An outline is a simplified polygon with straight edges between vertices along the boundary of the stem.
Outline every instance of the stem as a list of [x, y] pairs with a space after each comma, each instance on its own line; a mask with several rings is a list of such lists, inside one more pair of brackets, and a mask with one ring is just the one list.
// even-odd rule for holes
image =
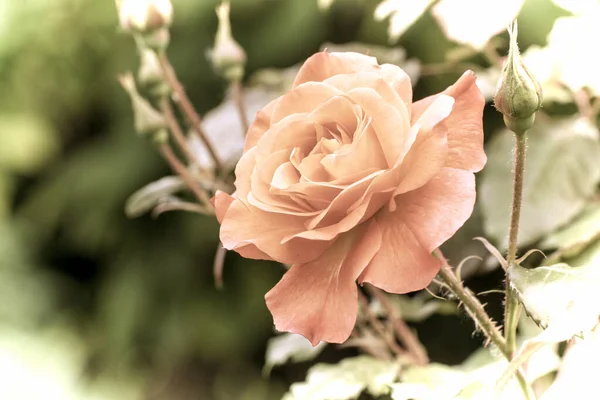
[[196, 164], [200, 165], [197, 161], [196, 156], [192, 152], [189, 146], [187, 139], [180, 126], [175, 116], [174, 111], [168, 98], [163, 98], [160, 103], [161, 111], [166, 120], [172, 135], [179, 148], [183, 153], [190, 164]]
[[425, 365], [429, 363], [429, 359], [425, 349], [411, 329], [398, 314], [384, 293], [379, 289], [371, 285], [365, 285], [368, 292], [377, 299], [386, 310], [388, 315], [388, 319], [392, 322], [396, 334], [404, 346], [419, 365]]
[[157, 54], [166, 80], [176, 96], [177, 101], [190, 123], [194, 132], [196, 133], [206, 148], [212, 159], [216, 169], [220, 169], [222, 164], [215, 150], [207, 138], [206, 134], [202, 128], [201, 119], [195, 110], [186, 93], [167, 57], [164, 51]]
[[[518, 243], [518, 237], [519, 223], [522, 203], [523, 191], [524, 172], [526, 153], [526, 145], [527, 141], [526, 134], [515, 134], [516, 142], [514, 168], [513, 196], [510, 221], [507, 260], [508, 267], [516, 263]], [[517, 296], [511, 286], [509, 279], [507, 274], [505, 292], [505, 310], [504, 333], [511, 358], [516, 349], [516, 332], [520, 310]]]
[[383, 338], [390, 349], [393, 352], [398, 356], [402, 356], [407, 353], [398, 345], [393, 337], [388, 333], [383, 325], [379, 319], [372, 312], [369, 306], [369, 302], [365, 295], [358, 289], [358, 298], [364, 309], [367, 317], [371, 325], [377, 332]]
[[166, 143], [162, 143], [160, 146], [160, 151], [162, 155], [172, 168], [183, 180], [190, 189], [204, 206], [210, 204], [210, 200], [207, 194], [199, 187], [194, 178], [186, 167], [178, 159], [173, 152], [170, 146]]
[[245, 137], [249, 129], [249, 122], [247, 117], [247, 113], [244, 101], [243, 94], [243, 88], [241, 82], [238, 80], [236, 80], [231, 83], [231, 88], [234, 101], [238, 110], [240, 120], [243, 130], [243, 136]]
[[[445, 283], [464, 305], [468, 313], [477, 324], [491, 342], [493, 342], [510, 363], [512, 354], [508, 347], [506, 342], [494, 322], [488, 315], [483, 306], [470, 290], [466, 288], [456, 275], [455, 275], [441, 251], [438, 248], [434, 253], [442, 262], [442, 266], [440, 270], [439, 275]], [[529, 400], [536, 398], [521, 368], [514, 373], [517, 380], [526, 399]]]

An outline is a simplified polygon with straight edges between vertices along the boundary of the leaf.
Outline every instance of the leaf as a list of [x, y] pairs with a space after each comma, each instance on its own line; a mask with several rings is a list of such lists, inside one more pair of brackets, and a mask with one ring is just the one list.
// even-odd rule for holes
[[336, 364], [318, 364], [310, 369], [305, 382], [292, 384], [289, 392], [285, 394], [282, 400], [337, 400], [356, 399], [365, 389], [373, 396], [383, 395], [390, 392], [389, 385], [396, 380], [400, 367], [400, 363], [396, 361], [389, 361], [379, 360], [369, 356], [360, 356], [352, 358], [347, 358]]
[[456, 368], [440, 364], [433, 363], [426, 366], [420, 367], [418, 366], [412, 367], [402, 374], [402, 383], [392, 384], [392, 392], [391, 396], [393, 400], [429, 399], [434, 400], [452, 399], [459, 394], [463, 387], [468, 384], [468, 375]]
[[381, 21], [389, 17], [388, 35], [391, 42], [396, 42], [422, 15], [434, 0], [423, 0], [419, 1], [405, 0], [384, 0], [379, 4], [375, 10], [374, 17], [376, 21]]
[[[230, 92], [224, 102], [217, 107], [207, 113], [203, 119], [203, 127], [210, 142], [214, 147], [219, 158], [229, 165], [235, 165], [242, 153], [244, 145], [245, 137], [237, 107]], [[256, 88], [245, 88], [243, 92], [243, 98], [246, 109], [246, 116], [250, 123], [254, 120], [256, 113], [280, 94], [277, 92], [258, 87]], [[196, 135], [190, 134], [189, 139], [190, 147], [196, 156], [200, 167], [205, 168], [213, 168], [213, 162], [208, 152]]]
[[599, 238], [600, 232], [600, 203], [596, 203], [587, 207], [577, 218], [574, 222], [563, 228], [547, 236], [540, 246], [544, 248], [551, 248], [565, 250], [560, 252], [560, 257], [573, 257], [580, 253], [583, 249], [593, 241]]
[[592, 330], [598, 323], [598, 318], [600, 314], [600, 293], [597, 289], [600, 285], [600, 241], [582, 255], [576, 259], [572, 260], [572, 267], [564, 263], [530, 269], [523, 268], [515, 264], [510, 267], [508, 272], [511, 283], [518, 293], [520, 300], [531, 317], [546, 327], [540, 334], [524, 342], [498, 383], [498, 388], [502, 387], [518, 368], [528, 361], [532, 355], [548, 344], [558, 343]]
[[[508, 25], [517, 17], [525, 0], [511, 0], [499, 2], [486, 2], [482, 1], [474, 2], [466, 0], [441, 0], [432, 8], [432, 13], [445, 33], [448, 38], [462, 44], [466, 44], [478, 50], [483, 49], [490, 39], [497, 34], [505, 30]], [[465, 9], [468, 8], [470, 15], [477, 15], [477, 18], [465, 23]]]
[[578, 393], [595, 393], [597, 390], [597, 373], [600, 368], [600, 332], [597, 328], [596, 331], [588, 335], [583, 339], [575, 339], [575, 341], [568, 349], [564, 357], [556, 379], [554, 382], [541, 397], [540, 400], [561, 400], [570, 398], [573, 394], [573, 390], [575, 387]]
[[[559, 120], [552, 120], [552, 125], [540, 118], [528, 134], [528, 151], [525, 171], [524, 194], [519, 234], [519, 245], [524, 246], [530, 244], [568, 222], [582, 210], [594, 192], [597, 184], [600, 180], [600, 146], [598, 130], [583, 118], [574, 118]], [[481, 207], [484, 217], [484, 228], [488, 237], [505, 248], [512, 197], [512, 174], [513, 134], [507, 130], [495, 136], [488, 150], [488, 162], [478, 189]]]
[[301, 362], [314, 359], [326, 346], [326, 342], [320, 342], [317, 346], [313, 346], [307, 339], [300, 335], [290, 333], [286, 333], [281, 335], [273, 337], [268, 341], [263, 372], [267, 376], [273, 367], [284, 364], [289, 361], [296, 362]]
[[[408, 322], [422, 322], [434, 314], [449, 315], [455, 315], [457, 311], [456, 306], [453, 302], [435, 299], [431, 299], [429, 294], [422, 293], [412, 297], [402, 295], [388, 296], [389, 301], [399, 313], [402, 319]], [[377, 315], [387, 315], [381, 304], [377, 301], [373, 301], [371, 304], [372, 311]]]
[[168, 176], [162, 178], [147, 185], [137, 191], [128, 198], [125, 207], [125, 213], [130, 218], [136, 218], [148, 212], [160, 203], [162, 199], [167, 198], [173, 194], [185, 188], [185, 184], [180, 177], [174, 176]]

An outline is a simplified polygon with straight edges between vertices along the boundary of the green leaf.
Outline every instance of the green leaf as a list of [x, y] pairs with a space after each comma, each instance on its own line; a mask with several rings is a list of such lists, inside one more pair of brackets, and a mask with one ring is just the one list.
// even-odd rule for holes
[[130, 196], [125, 205], [125, 212], [128, 217], [135, 218], [147, 213], [160, 203], [162, 199], [166, 198], [179, 191], [184, 189], [186, 186], [180, 177], [174, 176], [166, 176], [143, 187]]
[[[593, 193], [600, 178], [600, 146], [598, 130], [585, 119], [580, 118], [553, 120], [551, 125], [540, 118], [528, 134], [528, 150], [526, 164], [523, 202], [519, 235], [519, 244], [523, 246], [530, 244], [568, 222], [582, 210]], [[512, 158], [514, 142], [513, 134], [507, 130], [495, 136], [488, 150], [488, 163], [478, 188], [484, 219], [484, 227], [488, 237], [503, 247], [508, 233], [508, 225], [512, 196]]]
[[268, 375], [274, 366], [282, 365], [289, 361], [296, 362], [301, 362], [314, 359], [326, 346], [326, 342], [320, 342], [317, 346], [313, 346], [307, 339], [302, 336], [297, 334], [286, 333], [272, 338], [268, 341], [265, 359], [265, 364], [263, 369], [263, 373]]
[[498, 387], [502, 387], [515, 372], [520, 367], [526, 363], [534, 354], [547, 345], [571, 339], [575, 335], [584, 335], [597, 325], [600, 312], [600, 293], [597, 289], [600, 285], [600, 242], [597, 242], [577, 258], [571, 261], [571, 265], [563, 263], [531, 269], [527, 269], [513, 264], [508, 272], [511, 283], [518, 293], [520, 299], [530, 316], [546, 327], [540, 334], [524, 342], [505, 372], [498, 382]]
[[[456, 306], [453, 302], [435, 299], [431, 299], [430, 295], [426, 293], [421, 293], [413, 297], [402, 295], [388, 296], [388, 300], [398, 311], [403, 320], [410, 322], [422, 322], [434, 314], [449, 315], [455, 315], [457, 312]], [[382, 306], [379, 302], [374, 301], [371, 306], [373, 312], [377, 315], [385, 315], [386, 313]]]
[[345, 359], [338, 364], [317, 364], [309, 370], [306, 381], [292, 385], [289, 392], [284, 396], [282, 400], [337, 400], [356, 399], [365, 389], [373, 396], [383, 395], [390, 392], [389, 385], [396, 380], [400, 367], [399, 362], [381, 360], [368, 356], [359, 356]]
[[600, 203], [596, 203], [587, 207], [578, 217], [573, 223], [551, 234], [541, 243], [540, 247], [545, 248], [550, 248], [561, 249], [560, 257], [573, 257], [580, 253], [585, 247], [598, 238], [600, 234]]

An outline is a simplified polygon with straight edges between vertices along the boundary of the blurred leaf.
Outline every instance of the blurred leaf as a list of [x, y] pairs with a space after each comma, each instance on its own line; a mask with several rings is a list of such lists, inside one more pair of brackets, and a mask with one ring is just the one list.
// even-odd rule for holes
[[391, 396], [393, 400], [434, 399], [438, 400], [453, 399], [459, 394], [461, 390], [468, 382], [467, 375], [453, 367], [440, 364], [433, 363], [426, 366], [420, 367], [413, 367], [402, 373], [402, 383], [392, 384], [392, 392]]
[[557, 376], [554, 382], [540, 398], [540, 400], [562, 400], [567, 399], [573, 396], [574, 387], [578, 393], [595, 393], [597, 390], [597, 372], [600, 368], [600, 333], [597, 328], [596, 331], [589, 334], [582, 339], [575, 338], [573, 343], [569, 346], [563, 359]]
[[306, 338], [298, 334], [284, 333], [268, 340], [265, 358], [265, 364], [263, 369], [263, 373], [268, 375], [273, 367], [284, 364], [289, 361], [296, 362], [301, 362], [314, 359], [326, 346], [326, 342], [320, 342], [317, 346], [313, 346]]
[[600, 241], [592, 251], [593, 256], [588, 258], [574, 259], [572, 267], [563, 263], [550, 266], [543, 266], [533, 269], [526, 269], [515, 264], [510, 266], [508, 272], [511, 283], [518, 293], [520, 300], [529, 314], [546, 328], [540, 334], [524, 342], [498, 383], [499, 388], [510, 378], [519, 367], [528, 362], [532, 355], [548, 344], [556, 343], [571, 339], [574, 335], [584, 334], [590, 331], [597, 325], [600, 314], [600, 293], [597, 289], [600, 285]]
[[[525, 0], [513, 0], [498, 2], [474, 2], [462, 0], [440, 0], [432, 9], [432, 13], [446, 34], [448, 38], [462, 44], [468, 45], [478, 50], [483, 49], [491, 38], [504, 30], [517, 16]], [[464, 12], [468, 6], [469, 13]], [[473, 18], [474, 14], [478, 17]]]
[[284, 396], [282, 400], [335, 400], [356, 399], [364, 389], [374, 396], [378, 396], [389, 393], [389, 385], [396, 380], [400, 366], [399, 362], [379, 360], [368, 356], [360, 356], [352, 358], [347, 358], [336, 364], [317, 364], [310, 369], [305, 382], [292, 384], [289, 392]]
[[[214, 147], [220, 159], [232, 166], [236, 164], [243, 151], [245, 136], [242, 127], [238, 110], [232, 95], [229, 94], [223, 103], [206, 114], [203, 120], [203, 125], [209, 140]], [[246, 108], [246, 112], [249, 122], [253, 121], [258, 111], [280, 94], [257, 86], [257, 88], [246, 88], [243, 92], [243, 98]], [[190, 147], [197, 157], [198, 163], [202, 168], [212, 168], [212, 161], [208, 152], [196, 134], [189, 134]]]
[[[389, 301], [398, 311], [402, 319], [408, 322], [422, 322], [434, 314], [449, 315], [455, 315], [457, 312], [456, 306], [453, 302], [435, 299], [432, 299], [430, 295], [426, 293], [421, 293], [413, 297], [401, 295], [388, 296]], [[377, 315], [386, 315], [385, 310], [379, 302], [375, 301], [371, 304], [372, 311]]]
[[167, 176], [145, 186], [134, 193], [127, 201], [125, 207], [125, 212], [128, 217], [133, 218], [139, 217], [153, 209], [163, 198], [168, 197], [177, 192], [184, 189], [186, 186], [180, 177], [176, 176]]
[[600, 204], [592, 204], [581, 213], [574, 222], [562, 228], [546, 237], [540, 245], [542, 248], [569, 249], [568, 254], [563, 254], [564, 257], [573, 257], [592, 241], [598, 238], [600, 234]]
[[[519, 245], [524, 246], [530, 244], [569, 221], [582, 210], [593, 194], [600, 179], [600, 146], [598, 130], [584, 119], [545, 120], [540, 118], [528, 133], [528, 149], [525, 172], [524, 194], [519, 234]], [[512, 158], [514, 142], [514, 135], [506, 130], [495, 136], [487, 149], [488, 161], [478, 188], [479, 199], [484, 218], [484, 227], [488, 237], [504, 248], [508, 230], [508, 224], [512, 199]]]
[[376, 21], [381, 21], [389, 17], [388, 35], [391, 42], [396, 42], [402, 35], [405, 31], [413, 25], [429, 7], [433, 0], [412, 1], [410, 0], [384, 0], [376, 7], [374, 17]]
[[6, 114], [0, 116], [0, 167], [22, 174], [30, 174], [36, 172], [47, 164], [47, 162], [57, 155], [59, 148], [58, 137], [52, 126], [38, 116], [30, 114]]

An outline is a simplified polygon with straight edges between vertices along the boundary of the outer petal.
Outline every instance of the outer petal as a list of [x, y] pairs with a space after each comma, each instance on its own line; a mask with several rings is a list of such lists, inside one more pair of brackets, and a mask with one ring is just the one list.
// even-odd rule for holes
[[[475, 83], [476, 78], [472, 71], [466, 71], [455, 84], [446, 89], [443, 93], [456, 99], [452, 112], [445, 122], [448, 129], [449, 155], [446, 167], [461, 169], [472, 172], [476, 172], [482, 169], [487, 159], [483, 149], [484, 136], [482, 119], [485, 100]], [[416, 121], [439, 95], [434, 95], [413, 103], [411, 121]]]
[[282, 238], [305, 230], [303, 218], [291, 215], [269, 213], [244, 203], [237, 198], [230, 206], [223, 219], [220, 232], [220, 238], [224, 248], [231, 250], [236, 250], [251, 244], [274, 260], [287, 264], [304, 263], [311, 261], [318, 257], [332, 244], [328, 241], [318, 241], [295, 238], [283, 244], [281, 242]]
[[316, 54], [308, 58], [299, 70], [293, 85], [294, 88], [306, 82], [321, 82], [330, 77], [335, 75], [353, 73], [363, 71], [369, 71], [377, 66], [377, 60], [373, 57], [368, 56], [358, 53], [351, 52], [335, 53], [331, 53], [324, 51]]
[[431, 255], [432, 251], [452, 236], [464, 223], [472, 212], [475, 200], [475, 182], [473, 174], [463, 170], [443, 168], [440, 173], [426, 185], [414, 191], [398, 196], [396, 201], [398, 205], [394, 212], [384, 209], [376, 218], [382, 229], [384, 240], [380, 250], [359, 279], [360, 282], [369, 282], [387, 291], [395, 293], [404, 293], [422, 289], [429, 284], [438, 271], [441, 264], [439, 260]]
[[235, 199], [234, 197], [229, 195], [223, 191], [217, 190], [214, 197], [210, 200], [212, 204], [215, 209], [215, 214], [218, 221], [221, 224], [225, 215], [231, 204]]
[[355, 281], [380, 247], [382, 237], [377, 222], [373, 221], [341, 237], [321, 257], [307, 264], [295, 265], [286, 273], [282, 279], [266, 296], [267, 305], [273, 316], [277, 330], [303, 334], [314, 346], [320, 341], [342, 343], [349, 337], [355, 324], [357, 312], [357, 289]]
[[250, 126], [246, 135], [246, 139], [244, 148], [244, 152], [248, 151], [250, 148], [254, 147], [260, 138], [270, 127], [270, 123], [271, 115], [279, 99], [279, 97], [269, 103], [262, 109], [256, 114], [256, 117]]

